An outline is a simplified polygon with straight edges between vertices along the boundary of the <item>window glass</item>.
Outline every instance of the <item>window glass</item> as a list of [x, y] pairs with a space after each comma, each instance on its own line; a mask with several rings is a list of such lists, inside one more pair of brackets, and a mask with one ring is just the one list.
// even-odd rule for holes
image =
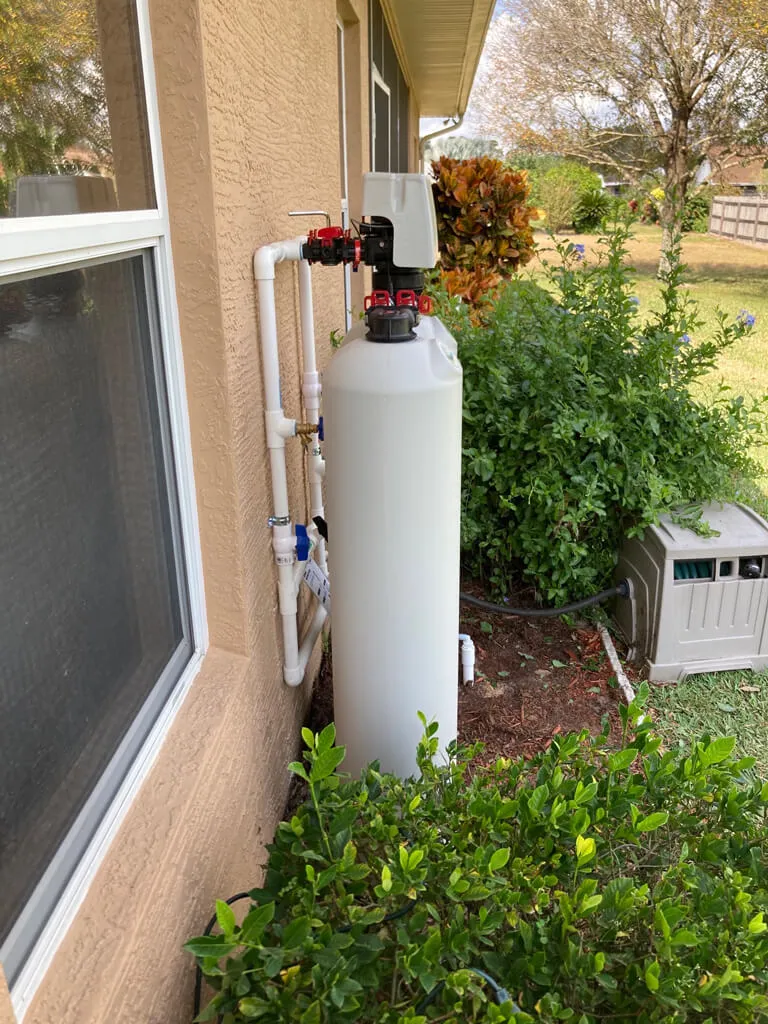
[[[165, 408], [165, 390], [157, 347], [156, 308], [148, 255], [131, 256], [0, 284], [0, 758], [0, 946], [130, 728], [136, 752], [191, 652]], [[69, 867], [73, 867], [99, 821], [78, 827]], [[18, 943], [0, 954], [10, 978], [25, 951]], [[69, 878], [65, 864], [45, 897], [51, 908]], [[112, 782], [115, 791], [123, 776], [117, 773]], [[112, 796], [104, 792], [101, 812]]]
[[390, 150], [391, 141], [390, 128], [391, 105], [389, 93], [380, 86], [378, 82], [374, 82], [374, 139], [373, 170], [386, 172], [395, 169], [391, 167]]
[[371, 101], [371, 163], [374, 171], [407, 173], [409, 164], [409, 92], [388, 30], [384, 20], [379, 0], [370, 0], [370, 60], [372, 72]]
[[155, 203], [135, 8], [130, 0], [14, 0], [0, 11], [0, 216], [18, 217], [153, 208]]

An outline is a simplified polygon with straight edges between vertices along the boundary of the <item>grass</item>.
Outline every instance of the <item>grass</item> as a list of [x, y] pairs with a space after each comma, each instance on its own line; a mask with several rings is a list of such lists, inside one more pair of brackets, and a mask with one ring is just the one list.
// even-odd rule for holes
[[755, 770], [762, 778], [768, 778], [768, 673], [753, 674], [746, 672], [722, 672], [690, 676], [678, 685], [652, 687], [651, 699], [653, 716], [660, 733], [669, 745], [680, 741], [686, 745], [705, 734], [736, 736], [739, 754], [756, 758]]
[[[723, 381], [736, 393], [755, 398], [768, 394], [768, 250], [707, 235], [689, 234], [683, 240], [683, 259], [687, 267], [686, 278], [691, 297], [695, 299], [707, 325], [712, 325], [717, 308], [734, 317], [744, 308], [758, 318], [753, 332], [721, 356], [718, 368], [703, 385], [712, 392]], [[768, 778], [768, 673], [756, 674], [741, 671], [689, 676], [679, 685], [651, 686], [651, 710], [666, 743], [689, 742], [705, 733], [736, 736], [739, 753], [757, 758], [756, 771]], [[637, 293], [641, 310], [651, 311], [659, 305], [656, 275], [661, 239], [660, 228], [639, 226], [630, 248], [630, 259], [637, 272]], [[745, 486], [744, 501], [768, 517], [768, 447], [755, 447], [753, 454], [762, 471], [754, 486]], [[595, 250], [596, 236], [572, 236], [573, 241], [585, 244], [588, 256]], [[539, 236], [539, 245], [547, 245], [546, 235]]]

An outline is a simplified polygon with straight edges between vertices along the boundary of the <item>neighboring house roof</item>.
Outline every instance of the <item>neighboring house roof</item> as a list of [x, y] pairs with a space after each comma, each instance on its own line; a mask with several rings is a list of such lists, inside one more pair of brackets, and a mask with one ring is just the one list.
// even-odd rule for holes
[[464, 114], [471, 88], [494, 7], [494, 0], [382, 0], [382, 7], [403, 72], [414, 95], [421, 117], [444, 117]]
[[709, 174], [709, 180], [716, 183], [738, 185], [760, 185], [763, 181], [766, 168], [768, 164], [768, 152], [760, 150], [754, 150], [747, 156], [731, 155], [723, 155], [720, 151], [713, 149], [708, 156], [711, 167]]

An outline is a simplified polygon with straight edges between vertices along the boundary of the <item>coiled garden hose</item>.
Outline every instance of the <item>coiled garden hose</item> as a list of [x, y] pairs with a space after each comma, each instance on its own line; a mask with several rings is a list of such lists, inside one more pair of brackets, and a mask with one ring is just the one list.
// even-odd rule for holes
[[630, 584], [625, 578], [615, 586], [602, 591], [596, 594], [557, 608], [517, 608], [502, 604], [498, 604], [481, 599], [465, 592], [460, 593], [461, 602], [493, 613], [528, 618], [550, 618], [578, 611], [604, 602], [614, 597], [630, 598]]

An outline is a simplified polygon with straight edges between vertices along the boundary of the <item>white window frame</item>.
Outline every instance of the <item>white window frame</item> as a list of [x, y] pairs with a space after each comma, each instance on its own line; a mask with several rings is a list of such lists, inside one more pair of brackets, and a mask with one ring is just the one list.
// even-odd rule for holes
[[[28, 957], [20, 968], [11, 989], [11, 1004], [20, 1024], [57, 949], [82, 904], [89, 887], [135, 797], [152, 766], [195, 676], [199, 672], [208, 644], [203, 577], [182, 352], [173, 269], [155, 77], [147, 0], [135, 0], [156, 204], [156, 209], [24, 218], [0, 218], [0, 281], [52, 268], [62, 269], [100, 258], [136, 255], [148, 251], [153, 264], [161, 351], [167, 395], [172, 454], [190, 622], [192, 653], [126, 772], [124, 764], [130, 729], [69, 832], [70, 837], [99, 798], [99, 789], [109, 777], [114, 785], [118, 768], [123, 774], [118, 790], [106, 808], [101, 807], [100, 822]], [[34, 901], [34, 894], [3, 945], [8, 950], [18, 926]], [[67, 842], [66, 837], [42, 879], [54, 868]]]

